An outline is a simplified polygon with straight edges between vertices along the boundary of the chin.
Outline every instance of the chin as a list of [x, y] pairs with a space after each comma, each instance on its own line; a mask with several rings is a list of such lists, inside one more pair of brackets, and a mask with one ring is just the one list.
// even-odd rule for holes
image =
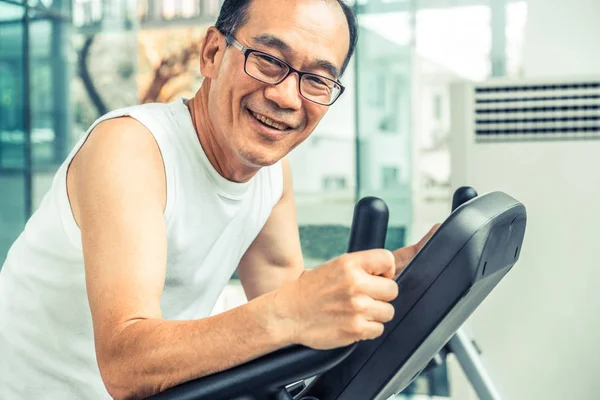
[[263, 167], [270, 166], [276, 163], [283, 158], [286, 154], [278, 154], [281, 152], [274, 150], [269, 151], [263, 148], [262, 151], [243, 151], [239, 153], [242, 157], [249, 165], [257, 167]]

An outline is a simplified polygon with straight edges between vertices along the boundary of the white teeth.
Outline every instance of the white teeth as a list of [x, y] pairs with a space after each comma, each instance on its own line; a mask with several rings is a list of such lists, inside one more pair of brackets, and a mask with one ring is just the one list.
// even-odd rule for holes
[[280, 124], [266, 117], [261, 115], [254, 112], [251, 112], [254, 117], [267, 125], [271, 126], [279, 130], [284, 130], [288, 128], [284, 125]]

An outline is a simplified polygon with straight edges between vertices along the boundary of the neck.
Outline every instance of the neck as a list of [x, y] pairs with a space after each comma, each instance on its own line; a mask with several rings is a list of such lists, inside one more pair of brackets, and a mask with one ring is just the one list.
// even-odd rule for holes
[[238, 182], [247, 182], [258, 172], [259, 168], [245, 164], [240, 156], [233, 150], [224, 137], [220, 136], [213, 125], [208, 112], [208, 95], [210, 88], [210, 79], [205, 79], [195, 96], [187, 102], [187, 106], [190, 113], [193, 124], [201, 145], [209, 161], [217, 172], [229, 181]]

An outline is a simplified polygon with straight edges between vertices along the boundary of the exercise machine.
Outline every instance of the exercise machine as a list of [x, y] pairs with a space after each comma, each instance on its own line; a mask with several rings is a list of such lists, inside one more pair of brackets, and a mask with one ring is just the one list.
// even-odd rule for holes
[[[298, 345], [290, 346], [230, 369], [181, 384], [151, 397], [156, 400], [167, 399], [192, 400], [385, 400], [405, 389], [433, 360], [450, 351], [469, 351], [469, 345], [459, 328], [518, 260], [524, 237], [527, 219], [525, 205], [503, 192], [493, 192], [478, 196], [472, 188], [459, 188], [453, 197], [453, 211], [397, 278], [399, 295], [392, 303], [395, 308], [395, 317], [385, 325], [384, 333], [380, 337], [329, 350], [317, 350]], [[388, 220], [388, 210], [384, 201], [375, 197], [364, 197], [355, 207], [348, 248], [349, 252], [384, 247]], [[473, 352], [458, 358], [472, 382], [477, 384], [482, 391], [492, 393], [491, 383], [479, 366]]]

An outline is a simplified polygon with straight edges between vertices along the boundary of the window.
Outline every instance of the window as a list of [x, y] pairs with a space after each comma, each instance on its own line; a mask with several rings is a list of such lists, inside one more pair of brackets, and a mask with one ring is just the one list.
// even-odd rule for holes
[[328, 191], [334, 191], [344, 189], [348, 186], [347, 185], [346, 178], [341, 176], [325, 176], [323, 179], [323, 190]]
[[443, 98], [441, 94], [436, 94], [433, 98], [433, 116], [434, 120], [438, 123], [442, 123], [443, 119]]
[[400, 187], [400, 175], [398, 167], [390, 166], [382, 166], [382, 187], [387, 189], [391, 188]]

